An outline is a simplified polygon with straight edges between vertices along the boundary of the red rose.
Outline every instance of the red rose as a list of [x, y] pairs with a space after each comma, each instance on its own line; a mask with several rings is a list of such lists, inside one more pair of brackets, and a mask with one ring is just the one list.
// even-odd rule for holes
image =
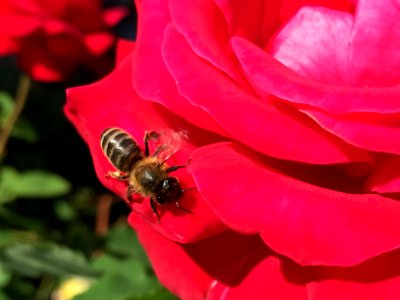
[[2, 0], [0, 4], [0, 25], [2, 29], [0, 35], [0, 55], [13, 54], [18, 54], [20, 66], [30, 74], [34, 79], [44, 81], [58, 81], [63, 80], [79, 65], [86, 65], [92, 68], [101, 70], [100, 63], [104, 68], [105, 62], [100, 58], [110, 48], [114, 41], [114, 37], [109, 30], [110, 26], [115, 25], [126, 13], [125, 8], [119, 7], [102, 11], [100, 0], [59, 0], [55, 1], [49, 0]]
[[134, 199], [129, 219], [139, 236], [162, 283], [183, 299], [398, 299], [400, 294], [399, 248], [400, 206], [396, 199], [399, 189], [400, 141], [398, 119], [400, 113], [397, 65], [400, 61], [398, 27], [400, 12], [395, 2], [386, 0], [334, 1], [252, 1], [248, 3], [223, 0], [159, 1], [138, 1], [139, 23], [135, 48], [109, 77], [93, 85], [69, 90], [66, 113], [90, 146], [98, 176], [107, 187], [125, 198], [127, 185], [117, 180], [105, 178], [107, 172], [114, 169], [100, 149], [99, 136], [106, 127], [121, 127], [129, 132], [141, 144], [145, 130], [182, 129], [188, 133], [187, 145], [168, 161], [168, 165], [190, 164], [174, 173], [184, 187], [197, 186], [195, 190], [186, 191], [178, 203], [195, 214], [182, 212], [173, 205], [158, 208], [161, 221], [158, 225], [147, 199]]

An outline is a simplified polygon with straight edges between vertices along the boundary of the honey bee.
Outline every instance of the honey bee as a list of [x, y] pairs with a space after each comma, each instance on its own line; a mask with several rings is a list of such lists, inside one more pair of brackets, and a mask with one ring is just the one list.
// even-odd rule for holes
[[165, 205], [174, 202], [178, 208], [191, 214], [192, 212], [181, 207], [178, 201], [181, 197], [184, 191], [191, 188], [182, 189], [178, 179], [168, 174], [187, 165], [168, 166], [166, 162], [177, 150], [171, 145], [164, 144], [158, 145], [153, 154], [150, 155], [149, 141], [160, 141], [160, 133], [154, 131], [146, 132], [144, 138], [144, 144], [145, 148], [143, 153], [132, 136], [120, 128], [108, 128], [102, 132], [100, 139], [100, 144], [103, 151], [108, 160], [117, 170], [108, 172], [107, 176], [116, 179], [127, 182], [127, 198], [129, 202], [133, 194], [137, 194], [143, 197], [149, 197], [151, 208], [159, 224], [160, 220], [156, 205]]

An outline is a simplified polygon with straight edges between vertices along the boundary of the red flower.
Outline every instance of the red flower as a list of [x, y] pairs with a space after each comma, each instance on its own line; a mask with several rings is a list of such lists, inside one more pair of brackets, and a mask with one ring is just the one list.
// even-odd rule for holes
[[119, 7], [102, 11], [100, 0], [89, 0], [85, 1], [75, 0], [2, 0], [0, 4], [0, 25], [2, 29], [0, 35], [0, 55], [18, 54], [20, 64], [34, 79], [44, 81], [58, 81], [63, 80], [80, 64], [84, 64], [92, 68], [101, 70], [100, 63], [104, 67], [105, 63], [101, 58], [114, 42], [114, 38], [108, 27], [116, 24], [126, 13], [125, 8]]
[[69, 90], [66, 113], [90, 146], [98, 176], [103, 183], [122, 197], [126, 196], [126, 184], [104, 177], [112, 168], [99, 146], [99, 134], [107, 127], [122, 127], [141, 142], [146, 130], [183, 129], [188, 133], [188, 144], [167, 162], [171, 165], [183, 165], [190, 160], [188, 167], [175, 173], [184, 187], [196, 186], [197, 190], [185, 191], [180, 204], [195, 214], [184, 213], [172, 205], [160, 207], [161, 225], [157, 224], [147, 200], [134, 199], [129, 220], [138, 233], [162, 283], [183, 299], [398, 299], [400, 294], [399, 247], [400, 205], [395, 198], [399, 191], [400, 139], [398, 118], [400, 111], [397, 66], [400, 62], [398, 28], [400, 12], [393, 1], [380, 0], [338, 1], [253, 1], [244, 5], [242, 1], [206, 0], [138, 1], [139, 30], [135, 48], [110, 76], [95, 84]]

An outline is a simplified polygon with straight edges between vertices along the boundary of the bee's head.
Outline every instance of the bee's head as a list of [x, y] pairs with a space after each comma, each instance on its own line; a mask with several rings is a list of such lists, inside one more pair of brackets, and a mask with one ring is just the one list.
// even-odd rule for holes
[[162, 205], [167, 203], [172, 200], [176, 201], [180, 198], [182, 194], [182, 190], [180, 185], [177, 179], [173, 177], [167, 177], [167, 178], [160, 182], [157, 189], [157, 194], [156, 199], [158, 203]]

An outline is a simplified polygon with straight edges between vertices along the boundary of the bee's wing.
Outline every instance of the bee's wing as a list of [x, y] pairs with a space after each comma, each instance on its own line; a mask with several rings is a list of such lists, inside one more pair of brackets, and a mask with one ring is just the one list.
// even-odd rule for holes
[[152, 155], [156, 157], [162, 161], [166, 161], [180, 149], [183, 147], [187, 140], [187, 136], [186, 132], [182, 131], [176, 131], [168, 129], [164, 129], [156, 132], [158, 133], [155, 138], [151, 140], [153, 145], [152, 148], [153, 148]]

